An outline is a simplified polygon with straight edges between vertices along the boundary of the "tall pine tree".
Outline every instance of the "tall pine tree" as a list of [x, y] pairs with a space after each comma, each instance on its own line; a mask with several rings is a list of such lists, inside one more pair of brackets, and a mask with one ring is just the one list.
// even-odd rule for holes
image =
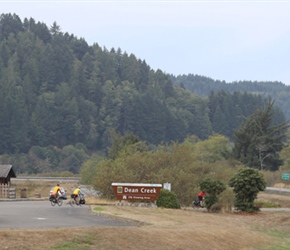
[[274, 103], [275, 102], [269, 99], [267, 104], [264, 109], [257, 109], [251, 116], [247, 118], [246, 122], [235, 132], [234, 137], [235, 145], [233, 151], [234, 157], [249, 167], [261, 170], [269, 170], [274, 171], [279, 169], [283, 162], [282, 161], [279, 154], [284, 146], [283, 141], [286, 136], [286, 130], [289, 126], [286, 121], [277, 125], [273, 125], [273, 115], [272, 111]]

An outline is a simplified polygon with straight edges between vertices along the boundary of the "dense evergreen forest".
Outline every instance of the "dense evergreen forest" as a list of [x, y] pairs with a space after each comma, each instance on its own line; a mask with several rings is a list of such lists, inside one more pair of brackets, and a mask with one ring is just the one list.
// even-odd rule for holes
[[217, 92], [222, 90], [229, 93], [240, 92], [246, 92], [250, 94], [259, 95], [264, 98], [271, 97], [284, 114], [287, 121], [290, 121], [290, 87], [280, 82], [260, 82], [242, 81], [227, 83], [224, 81], [214, 80], [210, 78], [192, 74], [187, 75], [172, 76], [172, 74], [170, 78], [174, 85], [181, 86], [200, 96], [208, 96], [212, 91]]
[[[163, 73], [162, 70], [152, 70], [145, 60], [140, 60], [133, 54], [128, 54], [119, 48], [102, 48], [96, 42], [90, 47], [85, 40], [63, 31], [55, 21], [51, 27], [32, 18], [22, 20], [15, 14], [1, 14], [0, 20], [0, 162], [13, 164], [18, 173], [34, 173], [58, 171], [67, 171], [78, 174], [81, 165], [92, 153], [99, 152], [105, 155], [112, 142], [110, 136], [113, 130], [122, 135], [132, 133], [149, 145], [155, 145], [174, 142], [181, 142], [192, 134], [202, 140], [207, 138], [214, 133], [222, 134], [232, 139], [234, 131], [239, 127], [246, 117], [265, 104], [265, 98], [269, 93], [263, 89], [271, 90], [281, 97], [277, 104], [281, 103], [282, 92], [286, 87], [281, 84], [261, 83], [236, 83], [237, 86], [244, 85], [244, 89], [234, 89], [213, 88], [218, 83], [207, 78], [190, 75], [177, 77]], [[282, 106], [276, 105], [274, 112], [275, 122], [279, 123], [285, 121]], [[233, 86], [220, 82], [220, 86]], [[287, 97], [288, 91], [283, 96]]]

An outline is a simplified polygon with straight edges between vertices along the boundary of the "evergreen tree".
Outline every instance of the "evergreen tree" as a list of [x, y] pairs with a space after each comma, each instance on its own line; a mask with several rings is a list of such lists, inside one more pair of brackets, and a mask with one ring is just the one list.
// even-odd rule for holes
[[4, 41], [0, 43], [0, 56], [2, 60], [3, 64], [2, 66], [6, 67], [8, 66], [8, 62], [10, 57], [9, 53], [10, 54], [8, 47], [5, 41]]
[[245, 122], [234, 134], [234, 144], [233, 154], [235, 158], [247, 166], [261, 170], [269, 170], [273, 171], [278, 170], [282, 163], [279, 153], [283, 148], [284, 146], [283, 142], [286, 136], [286, 130], [290, 125], [284, 122], [274, 126], [272, 118], [273, 116], [272, 109], [275, 102], [269, 99], [267, 104], [263, 110], [257, 109], [252, 116], [248, 117]]
[[225, 115], [221, 110], [220, 106], [218, 105], [215, 110], [215, 111], [212, 122], [213, 129], [216, 133], [223, 134], [227, 134], [228, 128], [228, 120], [227, 120]]
[[0, 39], [3, 40], [8, 39], [11, 33], [12, 34], [16, 35], [19, 32], [23, 31], [23, 26], [21, 21], [19, 17], [15, 14], [12, 15], [11, 13], [7, 14], [1, 14], [0, 19]]

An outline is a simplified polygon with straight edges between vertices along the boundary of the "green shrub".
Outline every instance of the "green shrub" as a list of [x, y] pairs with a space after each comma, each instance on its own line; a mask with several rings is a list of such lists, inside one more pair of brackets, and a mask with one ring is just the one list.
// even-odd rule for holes
[[264, 191], [266, 187], [266, 183], [261, 172], [256, 169], [251, 168], [247, 167], [246, 168], [240, 169], [232, 178], [228, 184], [232, 187], [235, 194], [235, 205], [236, 209], [241, 211], [252, 212], [259, 211], [259, 207], [255, 206], [254, 202], [257, 196], [260, 191]]
[[271, 202], [265, 201], [255, 201], [254, 204], [256, 207], [261, 208], [277, 208], [281, 207], [279, 204]]
[[211, 207], [215, 204], [217, 204], [219, 196], [225, 189], [226, 191], [226, 185], [222, 182], [218, 180], [214, 180], [207, 178], [203, 180], [202, 180], [200, 184], [200, 188], [205, 192], [206, 192], [205, 201], [205, 206], [207, 209], [209, 211]]
[[218, 204], [222, 206], [222, 210], [226, 211], [227, 212], [231, 212], [233, 207], [234, 207], [235, 195], [232, 189], [233, 188], [228, 188], [222, 192], [219, 197]]
[[180, 208], [180, 204], [178, 202], [176, 194], [168, 190], [162, 189], [161, 190], [157, 200], [157, 206], [160, 207], [169, 208], [178, 209]]

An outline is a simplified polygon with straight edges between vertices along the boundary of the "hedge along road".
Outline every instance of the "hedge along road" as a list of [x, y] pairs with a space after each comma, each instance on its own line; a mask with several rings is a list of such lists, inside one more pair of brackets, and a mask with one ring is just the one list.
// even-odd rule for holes
[[54, 208], [50, 203], [47, 199], [47, 201], [38, 201], [34, 202], [30, 201], [24, 201], [2, 202], [0, 204], [0, 229], [4, 228], [17, 229], [26, 229], [39, 228], [43, 229], [56, 228], [74, 227], [119, 226], [133, 226], [131, 224], [124, 222], [113, 220], [112, 219], [95, 215], [90, 210], [89, 205], [76, 206], [72, 207], [65, 201], [60, 208], [57, 204]]

